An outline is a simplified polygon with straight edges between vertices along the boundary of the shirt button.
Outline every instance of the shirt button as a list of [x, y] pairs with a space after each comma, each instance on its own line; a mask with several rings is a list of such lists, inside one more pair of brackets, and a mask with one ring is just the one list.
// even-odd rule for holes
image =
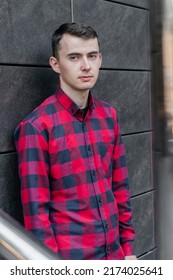
[[96, 174], [96, 172], [94, 171], [92, 173], [94, 177]]
[[106, 221], [105, 226], [106, 231], [108, 228], [108, 223]]
[[90, 152], [91, 150], [91, 146], [89, 144], [88, 149]]

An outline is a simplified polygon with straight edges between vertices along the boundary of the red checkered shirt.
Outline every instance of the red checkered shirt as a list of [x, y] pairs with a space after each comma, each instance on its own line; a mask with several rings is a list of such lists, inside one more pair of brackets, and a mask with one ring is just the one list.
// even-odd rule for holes
[[56, 94], [49, 97], [25, 119], [19, 124], [14, 133], [19, 165], [19, 173], [21, 181], [21, 193], [24, 215], [24, 220], [26, 229], [33, 232], [45, 245], [65, 259], [124, 259], [124, 256], [134, 254], [133, 248], [134, 230], [131, 221], [132, 216], [130, 202], [130, 196], [124, 146], [121, 139], [120, 130], [115, 109], [108, 104], [89, 95], [89, 106], [85, 118], [82, 111], [59, 87]]

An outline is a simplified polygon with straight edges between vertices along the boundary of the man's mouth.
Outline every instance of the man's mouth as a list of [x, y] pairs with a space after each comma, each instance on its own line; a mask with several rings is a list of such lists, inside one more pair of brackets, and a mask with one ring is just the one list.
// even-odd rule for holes
[[90, 81], [92, 78], [92, 76], [86, 75], [78, 77], [83, 81]]

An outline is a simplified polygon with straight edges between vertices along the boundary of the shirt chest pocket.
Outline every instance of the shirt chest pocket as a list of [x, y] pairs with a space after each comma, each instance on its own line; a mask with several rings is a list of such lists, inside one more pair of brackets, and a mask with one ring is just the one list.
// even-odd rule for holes
[[55, 139], [54, 141], [50, 142], [49, 149], [51, 172], [51, 176], [56, 178], [57, 174], [56, 173], [58, 172], [60, 177], [71, 175], [73, 173], [72, 168], [72, 163], [71, 152], [69, 148], [68, 147], [67, 139], [63, 138], [64, 139]]

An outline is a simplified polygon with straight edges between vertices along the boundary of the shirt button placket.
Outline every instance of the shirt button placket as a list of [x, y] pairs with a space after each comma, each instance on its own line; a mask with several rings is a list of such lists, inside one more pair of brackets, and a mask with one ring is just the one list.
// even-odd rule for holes
[[87, 148], [88, 156], [89, 158], [92, 154], [92, 150], [91, 145], [88, 145]]
[[110, 245], [107, 245], [106, 248], [106, 254], [108, 258], [110, 254]]
[[102, 199], [100, 195], [98, 197], [98, 204], [100, 208], [102, 205]]
[[105, 221], [104, 226], [105, 232], [109, 231], [108, 230], [108, 223], [106, 222]]
[[92, 146], [88, 145], [88, 151], [91, 151], [91, 147]]
[[95, 182], [96, 172], [97, 171], [93, 170], [91, 172], [91, 177], [92, 175], [93, 182]]

